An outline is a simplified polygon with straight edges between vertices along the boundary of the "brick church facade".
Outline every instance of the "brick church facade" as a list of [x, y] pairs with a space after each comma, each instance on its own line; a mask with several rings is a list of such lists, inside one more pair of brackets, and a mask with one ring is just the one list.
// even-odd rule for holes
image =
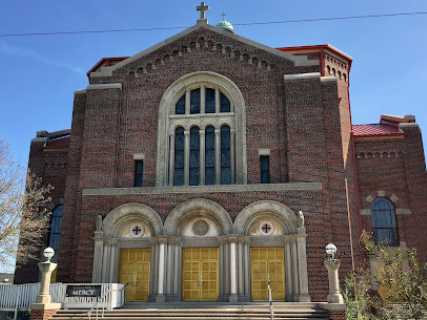
[[[377, 124], [352, 125], [349, 94], [351, 57], [329, 45], [280, 48], [271, 48], [239, 36], [224, 26], [212, 26], [201, 18], [196, 25], [132, 57], [103, 58], [88, 73], [89, 84], [86, 89], [75, 92], [71, 129], [55, 132], [40, 131], [31, 143], [29, 169], [55, 187], [53, 194], [54, 207], [46, 243], [57, 250], [58, 269], [57, 280], [64, 282], [127, 282], [129, 300], [156, 301], [208, 300], [231, 301], [266, 300], [266, 281], [271, 280], [274, 300], [289, 301], [325, 301], [328, 293], [327, 273], [323, 265], [325, 244], [335, 243], [341, 263], [341, 279], [363, 260], [358, 238], [364, 229], [373, 232], [377, 241], [391, 245], [416, 248], [421, 259], [427, 259], [427, 179], [421, 133], [414, 116], [382, 116]], [[17, 261], [16, 282], [38, 281], [36, 264], [23, 264]]]

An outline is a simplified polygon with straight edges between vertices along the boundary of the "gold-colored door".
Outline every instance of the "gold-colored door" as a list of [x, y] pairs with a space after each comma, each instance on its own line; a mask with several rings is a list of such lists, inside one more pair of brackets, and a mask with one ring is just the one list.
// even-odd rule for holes
[[268, 282], [270, 279], [270, 283], [272, 292], [272, 299], [278, 301], [285, 301], [285, 285], [284, 252], [284, 248], [251, 248], [251, 252], [250, 256], [251, 260], [251, 288], [252, 300], [259, 300], [264, 301], [268, 300]]
[[218, 287], [218, 248], [183, 248], [182, 281], [182, 288], [183, 299], [189, 301], [214, 301], [218, 299], [219, 292]]
[[151, 252], [151, 248], [129, 248], [129, 249], [120, 249], [120, 277], [119, 275], [120, 283], [126, 284], [125, 292], [127, 301], [145, 301], [148, 299], [149, 291], [150, 268]]

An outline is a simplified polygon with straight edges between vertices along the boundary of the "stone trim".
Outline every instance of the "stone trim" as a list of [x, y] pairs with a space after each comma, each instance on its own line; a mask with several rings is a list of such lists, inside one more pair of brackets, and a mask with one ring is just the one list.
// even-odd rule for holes
[[[398, 215], [408, 215], [412, 214], [412, 211], [410, 209], [406, 208], [396, 208], [395, 210], [395, 214]], [[372, 214], [372, 209], [370, 208], [365, 208], [360, 210], [360, 215], [367, 216], [373, 215]]]
[[290, 183], [255, 184], [214, 185], [198, 186], [168, 186], [123, 188], [89, 188], [83, 189], [82, 194], [84, 196], [116, 196], [152, 194], [193, 194], [216, 193], [234, 193], [257, 192], [275, 192], [298, 191], [310, 191], [317, 192], [322, 190], [322, 184], [319, 182], [292, 182]]
[[88, 85], [87, 90], [91, 90], [106, 89], [118, 89], [122, 90], [122, 84], [120, 83], [109, 83], [105, 84], [92, 84]]
[[136, 160], [144, 160], [144, 153], [137, 153], [133, 155], [133, 159]]
[[258, 155], [260, 156], [265, 155], [269, 155], [271, 154], [271, 150], [268, 148], [261, 148], [259, 149], [258, 150]]
[[166, 218], [164, 225], [164, 231], [166, 235], [177, 235], [179, 225], [182, 220], [192, 214], [193, 214], [195, 210], [199, 214], [201, 210], [206, 214], [211, 216], [221, 227], [222, 234], [228, 234], [232, 229], [232, 221], [228, 213], [222, 206], [217, 203], [213, 201], [208, 199], [199, 198], [197, 199], [192, 199], [179, 204], [170, 212]]
[[74, 95], [82, 94], [86, 94], [87, 92], [87, 90], [85, 89], [80, 89], [82, 90], [78, 90], [74, 92]]
[[399, 126], [401, 128], [419, 128], [419, 125], [416, 123], [400, 123]]
[[293, 234], [297, 232], [298, 226], [297, 216], [290, 208], [283, 204], [277, 201], [269, 200], [261, 200], [252, 203], [240, 211], [236, 218], [234, 222], [234, 232], [237, 234], [247, 234], [250, 227], [258, 215], [267, 212], [272, 214], [278, 217], [283, 224], [284, 229], [286, 234]]
[[321, 76], [322, 75], [318, 72], [312, 72], [310, 73], [289, 74], [285, 74], [284, 76], [284, 80], [286, 81], [299, 80], [311, 79], [316, 78], [320, 78]]
[[396, 215], [405, 215], [412, 214], [412, 211], [408, 208], [396, 208]]
[[103, 226], [104, 232], [112, 235], [116, 232], [118, 225], [122, 223], [124, 219], [137, 216], [147, 221], [152, 228], [155, 235], [162, 234], [163, 228], [162, 221], [159, 214], [153, 209], [143, 204], [139, 203], [127, 203], [116, 208], [109, 212], [105, 218], [104, 217]]
[[322, 76], [320, 79], [321, 82], [337, 82], [338, 80], [336, 76]]
[[105, 76], [111, 76], [113, 72], [144, 57], [161, 48], [187, 35], [196, 30], [203, 28], [214, 32], [243, 43], [244, 44], [263, 50], [275, 56], [286, 59], [293, 62], [297, 66], [309, 66], [318, 65], [319, 61], [313, 61], [307, 58], [307, 56], [296, 56], [264, 45], [238, 35], [207, 24], [198, 24], [186, 29], [163, 41], [140, 52], [129, 58], [124, 60], [113, 66], [109, 70], [105, 70]]

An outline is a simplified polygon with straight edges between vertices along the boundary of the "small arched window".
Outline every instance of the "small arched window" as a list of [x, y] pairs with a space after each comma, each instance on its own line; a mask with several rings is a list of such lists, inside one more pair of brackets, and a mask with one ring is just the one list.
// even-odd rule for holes
[[49, 244], [49, 246], [53, 248], [54, 249], [57, 254], [60, 248], [61, 232], [61, 225], [63, 216], [63, 212], [64, 206], [62, 205], [57, 205], [52, 211], [50, 223]]
[[184, 185], [184, 179], [185, 157], [185, 139], [184, 128], [178, 127], [175, 131], [175, 139], [174, 162], [174, 185]]
[[393, 246], [397, 246], [398, 244], [397, 228], [395, 210], [394, 206], [391, 201], [383, 197], [379, 197], [374, 200], [372, 207], [372, 218], [374, 238], [377, 244]]

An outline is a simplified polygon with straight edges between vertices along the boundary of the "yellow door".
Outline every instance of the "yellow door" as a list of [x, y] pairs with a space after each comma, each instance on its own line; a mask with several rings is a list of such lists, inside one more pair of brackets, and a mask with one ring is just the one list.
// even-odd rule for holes
[[183, 248], [182, 280], [183, 300], [202, 301], [214, 301], [218, 299], [219, 292], [218, 287], [218, 248]]
[[130, 249], [121, 249], [120, 254], [120, 283], [126, 284], [125, 292], [127, 301], [145, 301], [148, 299], [149, 291], [150, 268], [151, 252], [151, 248], [132, 248]]
[[285, 297], [285, 282], [284, 259], [284, 248], [251, 248], [251, 288], [252, 300], [260, 300], [264, 301], [268, 300], [268, 281], [270, 280], [272, 295], [272, 299], [275, 300], [284, 301]]

